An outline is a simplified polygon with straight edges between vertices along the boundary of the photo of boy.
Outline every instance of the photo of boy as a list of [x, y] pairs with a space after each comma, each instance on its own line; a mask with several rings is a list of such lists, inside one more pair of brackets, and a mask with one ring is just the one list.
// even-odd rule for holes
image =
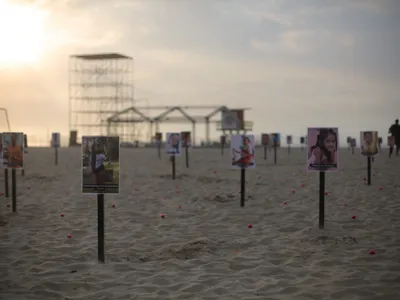
[[97, 194], [119, 194], [119, 175], [120, 171], [119, 152], [120, 150], [119, 137], [95, 136], [83, 136], [82, 141], [82, 193]]

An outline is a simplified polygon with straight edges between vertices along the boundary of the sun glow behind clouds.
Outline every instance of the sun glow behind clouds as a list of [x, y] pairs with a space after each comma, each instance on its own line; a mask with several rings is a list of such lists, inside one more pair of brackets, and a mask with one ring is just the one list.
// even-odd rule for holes
[[44, 23], [47, 13], [32, 7], [12, 4], [7, 0], [0, 0], [0, 66], [9, 65], [13, 65], [30, 63], [34, 63], [38, 61], [44, 53], [45, 39], [45, 34]]

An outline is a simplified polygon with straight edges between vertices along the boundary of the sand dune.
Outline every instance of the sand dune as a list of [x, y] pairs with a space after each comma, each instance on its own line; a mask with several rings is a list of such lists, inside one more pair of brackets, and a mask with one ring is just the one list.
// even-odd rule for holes
[[[372, 186], [366, 186], [363, 180], [366, 175], [366, 159], [344, 150], [340, 153], [341, 172], [326, 174], [326, 230], [318, 230], [318, 174], [305, 172], [305, 153], [295, 148], [289, 157], [285, 148], [280, 150], [278, 165], [272, 163], [272, 152], [268, 152], [268, 161], [262, 159], [263, 151], [259, 149], [256, 169], [247, 171], [247, 199], [245, 208], [240, 207], [240, 171], [230, 169], [228, 150], [223, 158], [218, 149], [195, 149], [191, 151], [190, 168], [186, 170], [184, 156], [177, 158], [177, 179], [172, 181], [170, 160], [165, 155], [158, 161], [156, 149], [121, 149], [121, 195], [106, 196], [106, 264], [97, 263], [97, 198], [80, 194], [80, 149], [59, 149], [59, 166], [54, 166], [53, 149], [32, 148], [26, 156], [26, 174], [24, 178], [18, 173], [18, 212], [13, 214], [7, 205], [11, 200], [0, 197], [0, 299], [75, 299], [122, 299], [219, 299], [263, 300], [344, 299], [400, 299], [400, 157], [387, 158], [387, 150], [378, 157], [373, 165]], [[4, 178], [1, 173], [0, 191], [4, 191]], [[369, 255], [369, 249], [375, 249], [376, 255]], [[164, 219], [159, 217], [160, 212], [166, 215]]]

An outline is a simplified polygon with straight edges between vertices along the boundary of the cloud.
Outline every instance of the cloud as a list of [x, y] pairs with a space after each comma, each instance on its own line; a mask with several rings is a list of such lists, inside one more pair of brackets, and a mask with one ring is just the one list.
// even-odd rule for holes
[[355, 47], [355, 39], [352, 35], [347, 33], [339, 34], [323, 30], [284, 30], [279, 36], [278, 40], [274, 42], [265, 41], [256, 39], [251, 40], [250, 43], [253, 48], [258, 51], [269, 52], [279, 52], [283, 51], [289, 54], [301, 55], [306, 54], [310, 54], [322, 51], [327, 48], [338, 50], [351, 48]]
[[[47, 43], [48, 51], [39, 74], [48, 74], [39, 80], [29, 80], [35, 75], [22, 70], [17, 76], [26, 77], [25, 81], [3, 73], [0, 90], [1, 95], [8, 93], [13, 103], [20, 103], [13, 110], [28, 102], [26, 94], [36, 101], [46, 98], [46, 106], [53, 108], [58, 105], [67, 112], [66, 107], [57, 103], [64, 103], [68, 97], [66, 85], [68, 81], [67, 62], [68, 54], [111, 51], [120, 52], [134, 57], [134, 72], [135, 98], [149, 98], [150, 105], [167, 104], [228, 104], [234, 106], [251, 106], [255, 109], [247, 115], [255, 121], [260, 131], [265, 126], [292, 126], [293, 130], [298, 130], [299, 124], [333, 122], [339, 122], [339, 117], [350, 125], [355, 116], [372, 116], [388, 114], [398, 106], [396, 91], [399, 74], [395, 68], [397, 47], [390, 28], [396, 28], [396, 19], [387, 17], [396, 8], [386, 0], [383, 5], [367, 4], [355, 1], [286, 0], [218, 1], [167, 1], [89, 0], [71, 1], [51, 0], [36, 4], [51, 12]], [[272, 110], [283, 113], [270, 115], [266, 125], [265, 113]], [[295, 118], [293, 124], [288, 125], [283, 115]], [[24, 86], [24, 93], [12, 93], [19, 86]]]
[[53, 42], [52, 47], [59, 47], [67, 45], [71, 47], [76, 47], [84, 49], [87, 48], [102, 48], [102, 47], [115, 45], [117, 43], [122, 39], [123, 35], [119, 33], [112, 30], [108, 30], [97, 37], [91, 36], [85, 36], [85, 33], [78, 35], [73, 35], [68, 32], [58, 32], [56, 38], [52, 40]]
[[372, 0], [348, 0], [346, 1], [349, 7], [354, 9], [359, 10], [366, 12], [379, 13], [384, 13], [389, 11], [390, 10], [395, 9], [399, 9], [400, 7], [399, 1], [395, 0], [378, 0], [380, 1]]

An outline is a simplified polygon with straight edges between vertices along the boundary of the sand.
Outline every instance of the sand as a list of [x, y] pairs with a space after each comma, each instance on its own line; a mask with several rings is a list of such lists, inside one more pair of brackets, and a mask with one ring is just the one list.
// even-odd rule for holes
[[[18, 212], [13, 214], [7, 206], [11, 201], [0, 197], [0, 299], [75, 299], [124, 299], [230, 299], [252, 300], [353, 299], [400, 299], [400, 157], [388, 158], [386, 148], [373, 164], [372, 186], [365, 185], [363, 178], [367, 175], [366, 158], [342, 149], [340, 155], [341, 172], [326, 174], [326, 221], [324, 230], [318, 229], [318, 173], [306, 173], [305, 168], [305, 153], [295, 148], [288, 157], [286, 149], [280, 149], [278, 165], [272, 164], [272, 152], [268, 152], [268, 161], [263, 161], [263, 149], [258, 149], [256, 169], [246, 171], [247, 188], [246, 207], [240, 208], [240, 171], [230, 169], [229, 150], [222, 158], [218, 149], [195, 149], [191, 151], [190, 168], [186, 169], [184, 156], [177, 158], [177, 179], [172, 181], [170, 160], [165, 155], [159, 160], [155, 149], [121, 149], [121, 195], [106, 195], [106, 264], [97, 262], [97, 207], [96, 196], [82, 195], [80, 191], [80, 148], [60, 149], [58, 166], [54, 165], [54, 149], [31, 148], [26, 156], [26, 173], [24, 178], [18, 171]], [[0, 191], [4, 191], [4, 177], [1, 173]], [[375, 249], [375, 256], [368, 252]]]

